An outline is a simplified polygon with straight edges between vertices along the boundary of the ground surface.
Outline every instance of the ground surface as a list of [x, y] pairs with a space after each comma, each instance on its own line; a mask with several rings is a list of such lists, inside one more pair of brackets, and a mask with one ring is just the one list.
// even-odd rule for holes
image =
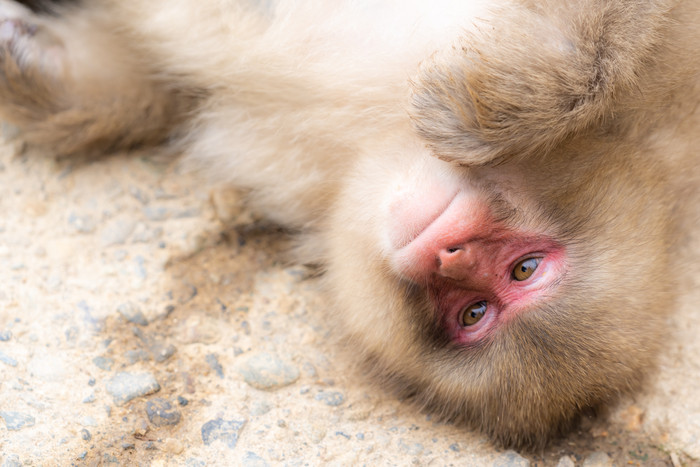
[[[672, 333], [660, 369], [646, 392], [618, 406], [606, 419], [586, 420], [581, 430], [539, 454], [496, 451], [479, 435], [438, 421], [377, 388], [352, 365], [352, 351], [340, 347], [333, 339], [333, 318], [309, 270], [284, 263], [287, 238], [282, 234], [244, 226], [226, 232], [219, 220], [227, 205], [192, 176], [181, 174], [175, 167], [136, 156], [120, 156], [87, 163], [57, 162], [34, 155], [18, 155], [8, 146], [0, 148], [0, 387], [0, 465], [181, 465], [191, 467], [210, 465], [529, 465], [700, 465], [700, 320], [699, 267], [689, 267], [680, 307], [670, 318]], [[700, 251], [697, 237], [687, 254]]]

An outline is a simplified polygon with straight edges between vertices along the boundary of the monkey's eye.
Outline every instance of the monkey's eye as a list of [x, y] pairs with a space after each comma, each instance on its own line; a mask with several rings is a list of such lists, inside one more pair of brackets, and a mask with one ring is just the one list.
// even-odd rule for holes
[[512, 273], [513, 279], [517, 281], [524, 281], [531, 277], [537, 268], [542, 258], [528, 258], [522, 260], [516, 264]]
[[481, 320], [485, 314], [487, 309], [487, 301], [480, 301], [466, 307], [462, 312], [460, 318], [460, 322], [461, 326], [466, 327], [472, 326]]

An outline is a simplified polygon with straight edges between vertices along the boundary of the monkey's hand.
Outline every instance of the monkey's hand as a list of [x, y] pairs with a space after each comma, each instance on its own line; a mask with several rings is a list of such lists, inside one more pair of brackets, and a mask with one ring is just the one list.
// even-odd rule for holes
[[653, 2], [587, 0], [582, 2], [536, 2], [536, 7], [511, 8], [495, 12], [492, 19], [467, 33], [447, 53], [439, 53], [424, 63], [413, 83], [410, 111], [414, 127], [437, 157], [467, 166], [494, 164], [513, 158], [543, 157], [564, 140], [607, 123], [612, 115], [628, 102], [632, 102], [641, 87], [646, 66], [650, 66], [650, 56], [666, 24], [667, 7], [663, 1]]

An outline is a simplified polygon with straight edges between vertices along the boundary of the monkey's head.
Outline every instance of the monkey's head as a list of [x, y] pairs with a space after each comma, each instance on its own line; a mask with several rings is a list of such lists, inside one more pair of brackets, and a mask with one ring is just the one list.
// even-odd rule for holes
[[584, 410], [597, 408], [636, 387], [653, 365], [663, 317], [673, 305], [668, 293], [667, 242], [668, 214], [662, 169], [634, 163], [636, 150], [624, 144], [580, 139], [563, 145], [544, 159], [510, 162], [491, 167], [465, 168], [432, 157], [421, 143], [390, 142], [363, 159], [339, 198], [329, 243], [327, 281], [337, 299], [337, 321], [375, 371], [400, 390], [441, 415], [481, 429], [500, 445], [535, 448], [568, 429]]
[[[664, 316], [672, 309], [669, 239], [670, 224], [669, 170], [643, 139], [655, 126], [653, 115], [665, 88], [641, 81], [653, 59], [627, 53], [604, 35], [615, 28], [590, 28], [587, 22], [558, 28], [560, 21], [538, 12], [517, 10], [501, 27], [488, 28], [485, 40], [477, 33], [425, 61], [413, 83], [408, 107], [412, 126], [395, 139], [368, 147], [340, 193], [330, 227], [327, 280], [337, 300], [338, 321], [373, 368], [400, 391], [447, 418], [462, 421], [485, 432], [496, 444], [535, 449], [571, 427], [585, 410], [598, 408], [640, 385], [659, 348]], [[555, 30], [549, 43], [535, 47], [527, 34], [511, 25], [530, 21], [525, 31]], [[614, 19], [626, 14], [613, 5], [605, 14]]]

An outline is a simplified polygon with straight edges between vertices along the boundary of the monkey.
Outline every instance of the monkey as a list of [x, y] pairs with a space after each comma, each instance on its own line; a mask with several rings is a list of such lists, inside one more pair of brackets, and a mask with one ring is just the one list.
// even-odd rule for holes
[[0, 5], [0, 117], [17, 128], [25, 143], [57, 156], [104, 153], [158, 145], [179, 148], [188, 164], [212, 181], [244, 189], [249, 207], [299, 235], [299, 261], [320, 266], [331, 319], [370, 371], [389, 388], [439, 416], [481, 431], [498, 446], [536, 450], [571, 430], [585, 412], [598, 410], [639, 389], [653, 368], [665, 338], [664, 320], [674, 307], [674, 248], [684, 189], [692, 189], [699, 118], [698, 107], [700, 61], [693, 50], [699, 39], [700, 7], [688, 0], [621, 1], [503, 0], [460, 2], [313, 0], [303, 2], [119, 0], [39, 2], [1, 0]]

